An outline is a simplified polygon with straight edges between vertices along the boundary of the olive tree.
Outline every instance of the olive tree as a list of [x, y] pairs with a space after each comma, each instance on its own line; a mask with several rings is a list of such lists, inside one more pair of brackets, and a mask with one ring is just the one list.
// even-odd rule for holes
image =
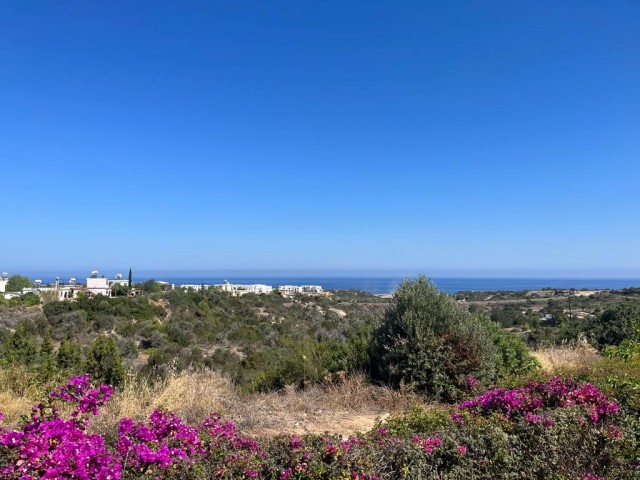
[[375, 332], [372, 349], [372, 368], [374, 376], [385, 383], [395, 386], [405, 382], [436, 399], [454, 399], [464, 387], [469, 375], [481, 380], [495, 377], [496, 350], [491, 334], [485, 322], [459, 306], [453, 298], [438, 290], [435, 285], [423, 275], [414, 280], [405, 280], [396, 291], [382, 323]]
[[587, 330], [587, 334], [595, 340], [599, 348], [603, 348], [609, 345], [618, 345], [623, 341], [627, 339], [635, 339], [637, 335], [636, 329], [640, 324], [640, 302], [636, 301], [629, 301], [608, 308], [590, 321]]
[[9, 277], [6, 286], [6, 292], [17, 292], [21, 291], [25, 288], [28, 288], [32, 286], [32, 281], [27, 277], [19, 275], [13, 275]]

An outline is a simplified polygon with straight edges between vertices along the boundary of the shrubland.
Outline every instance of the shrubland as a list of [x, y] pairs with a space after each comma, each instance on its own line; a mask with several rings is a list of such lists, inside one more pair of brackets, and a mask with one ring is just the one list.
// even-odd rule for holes
[[[635, 293], [568, 328], [564, 318], [554, 327], [563, 332], [564, 341], [530, 352], [524, 335], [515, 335], [505, 323], [441, 292], [423, 276], [400, 285], [391, 302], [359, 292], [338, 292], [332, 297], [229, 296], [220, 291], [176, 291], [132, 299], [82, 298], [75, 302], [20, 307], [26, 316], [16, 318], [11, 307], [0, 312], [1, 329], [0, 408], [6, 415], [0, 435], [1, 478], [26, 478], [48, 475], [52, 478], [243, 478], [311, 479], [330, 478], [390, 479], [401, 478], [638, 478], [640, 397], [639, 321]], [[368, 422], [347, 430], [345, 418], [364, 416]], [[317, 416], [327, 434], [320, 434], [307, 420]], [[33, 402], [36, 406], [31, 417], [20, 417]], [[387, 418], [372, 426], [372, 415]]]
[[[205, 291], [179, 290], [135, 298], [82, 297], [72, 302], [50, 302], [41, 306], [0, 309], [0, 353], [9, 352], [0, 358], [0, 364], [37, 368], [50, 375], [39, 352], [48, 337], [55, 343], [54, 368], [71, 374], [85, 372], [96, 344], [103, 336], [111, 339], [117, 344], [104, 359], [120, 357], [126, 366], [151, 378], [166, 375], [169, 370], [206, 369], [223, 373], [247, 390], [262, 391], [281, 388], [289, 384], [302, 385], [316, 382], [331, 374], [367, 370], [368, 347], [373, 329], [387, 304], [386, 300], [360, 292], [339, 292], [330, 298], [298, 295], [292, 299], [276, 295], [234, 297], [213, 288]], [[92, 374], [103, 374], [94, 368]]]
[[[578, 479], [613, 478], [635, 478], [638, 473], [637, 411], [585, 380], [568, 376], [554, 376], [541, 380], [520, 379], [522, 385], [469, 392], [467, 398], [451, 404], [416, 405], [404, 413], [379, 422], [368, 430], [347, 435], [325, 434], [280, 434], [265, 436], [249, 435], [223, 415], [199, 409], [200, 418], [150, 403], [148, 415], [131, 416], [120, 407], [117, 414], [108, 411], [114, 393], [109, 385], [91, 385], [88, 375], [72, 379], [43, 397], [29, 416], [0, 428], [0, 475], [4, 478], [65, 478], [132, 479], [141, 478], [190, 479], [220, 478], [311, 479], [357, 478], [362, 479], [476, 478], [481, 479], [539, 478]], [[105, 410], [115, 421], [100, 422]], [[613, 394], [621, 387], [610, 384]], [[191, 397], [195, 403], [207, 399]]]

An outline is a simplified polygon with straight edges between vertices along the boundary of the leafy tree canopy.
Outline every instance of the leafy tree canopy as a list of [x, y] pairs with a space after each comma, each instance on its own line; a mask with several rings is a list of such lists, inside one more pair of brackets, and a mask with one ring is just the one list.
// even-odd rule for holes
[[6, 292], [17, 292], [22, 291], [23, 288], [28, 288], [33, 285], [32, 281], [27, 277], [19, 275], [12, 275], [8, 280], [6, 287]]
[[382, 323], [375, 333], [372, 355], [372, 367], [379, 380], [396, 386], [403, 382], [410, 383], [434, 398], [454, 398], [464, 387], [466, 378], [471, 375], [481, 380], [494, 377], [496, 370], [496, 350], [491, 333], [485, 323], [459, 306], [453, 298], [437, 290], [436, 286], [425, 277], [421, 276], [416, 280], [406, 280], [398, 288]]
[[136, 285], [140, 288], [147, 294], [152, 293], [157, 293], [162, 291], [161, 285], [157, 282], [154, 280], [148, 280], [142, 283]]
[[594, 339], [600, 348], [610, 345], [618, 345], [626, 339], [632, 339], [636, 337], [636, 326], [640, 325], [640, 302], [625, 302], [606, 309], [598, 316], [593, 319], [589, 324], [587, 333]]

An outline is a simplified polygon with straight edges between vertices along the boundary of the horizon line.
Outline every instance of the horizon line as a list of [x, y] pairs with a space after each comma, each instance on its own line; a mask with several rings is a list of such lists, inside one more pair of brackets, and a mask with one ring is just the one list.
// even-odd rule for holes
[[107, 267], [102, 269], [90, 268], [72, 268], [15, 269], [3, 268], [5, 272], [13, 270], [11, 274], [32, 275], [60, 275], [85, 272], [89, 276], [93, 269], [110, 276], [119, 273], [126, 274], [130, 268], [133, 274], [139, 276], [159, 275], [180, 277], [189, 276], [197, 277], [208, 276], [222, 277], [226, 276], [233, 277], [243, 276], [264, 277], [289, 277], [302, 276], [323, 278], [330, 277], [357, 277], [361, 276], [411, 278], [424, 275], [428, 278], [464, 278], [468, 279], [477, 278], [540, 279], [640, 279], [640, 271], [629, 269], [625, 270], [611, 269], [558, 269], [554, 270], [530, 269], [434, 269], [428, 274], [429, 269], [407, 269], [393, 268], [385, 269], [377, 268], [365, 269], [361, 268], [329, 269], [312, 268], [252, 269], [247, 268], [235, 269], [215, 269], [141, 268], [137, 269], [133, 267], [120, 268]]

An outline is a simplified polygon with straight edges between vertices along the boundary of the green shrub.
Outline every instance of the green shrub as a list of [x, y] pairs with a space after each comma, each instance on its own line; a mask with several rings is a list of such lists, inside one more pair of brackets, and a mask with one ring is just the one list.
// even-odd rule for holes
[[375, 333], [372, 351], [372, 366], [374, 377], [383, 382], [395, 386], [402, 382], [411, 383], [419, 390], [437, 399], [456, 398], [465, 387], [465, 380], [469, 375], [484, 381], [495, 377], [496, 371], [496, 350], [491, 333], [484, 322], [459, 306], [453, 298], [440, 291], [423, 275], [416, 280], [406, 280], [398, 288], [382, 323]]
[[506, 331], [493, 322], [487, 319], [486, 324], [492, 335], [493, 342], [496, 349], [496, 376], [495, 380], [500, 380], [511, 376], [518, 375], [528, 374], [539, 369], [540, 365], [538, 361], [530, 355], [528, 347], [523, 340], [514, 334]]
[[105, 383], [117, 387], [123, 384], [125, 375], [125, 371], [120, 352], [115, 341], [112, 337], [102, 335], [97, 338], [93, 344], [87, 355], [86, 371], [96, 382]]
[[[392, 435], [400, 436], [414, 434], [431, 433], [439, 431], [451, 423], [451, 417], [450, 408], [445, 406], [432, 406], [426, 407], [419, 404], [414, 404], [406, 414], [389, 418], [384, 423], [384, 428], [388, 429]], [[379, 421], [377, 427], [383, 426]]]
[[627, 339], [633, 339], [637, 337], [636, 326], [640, 324], [640, 302], [636, 301], [628, 301], [608, 308], [598, 316], [591, 320], [587, 328], [587, 332], [588, 336], [594, 339], [600, 349], [608, 345], [618, 345], [623, 341]]

